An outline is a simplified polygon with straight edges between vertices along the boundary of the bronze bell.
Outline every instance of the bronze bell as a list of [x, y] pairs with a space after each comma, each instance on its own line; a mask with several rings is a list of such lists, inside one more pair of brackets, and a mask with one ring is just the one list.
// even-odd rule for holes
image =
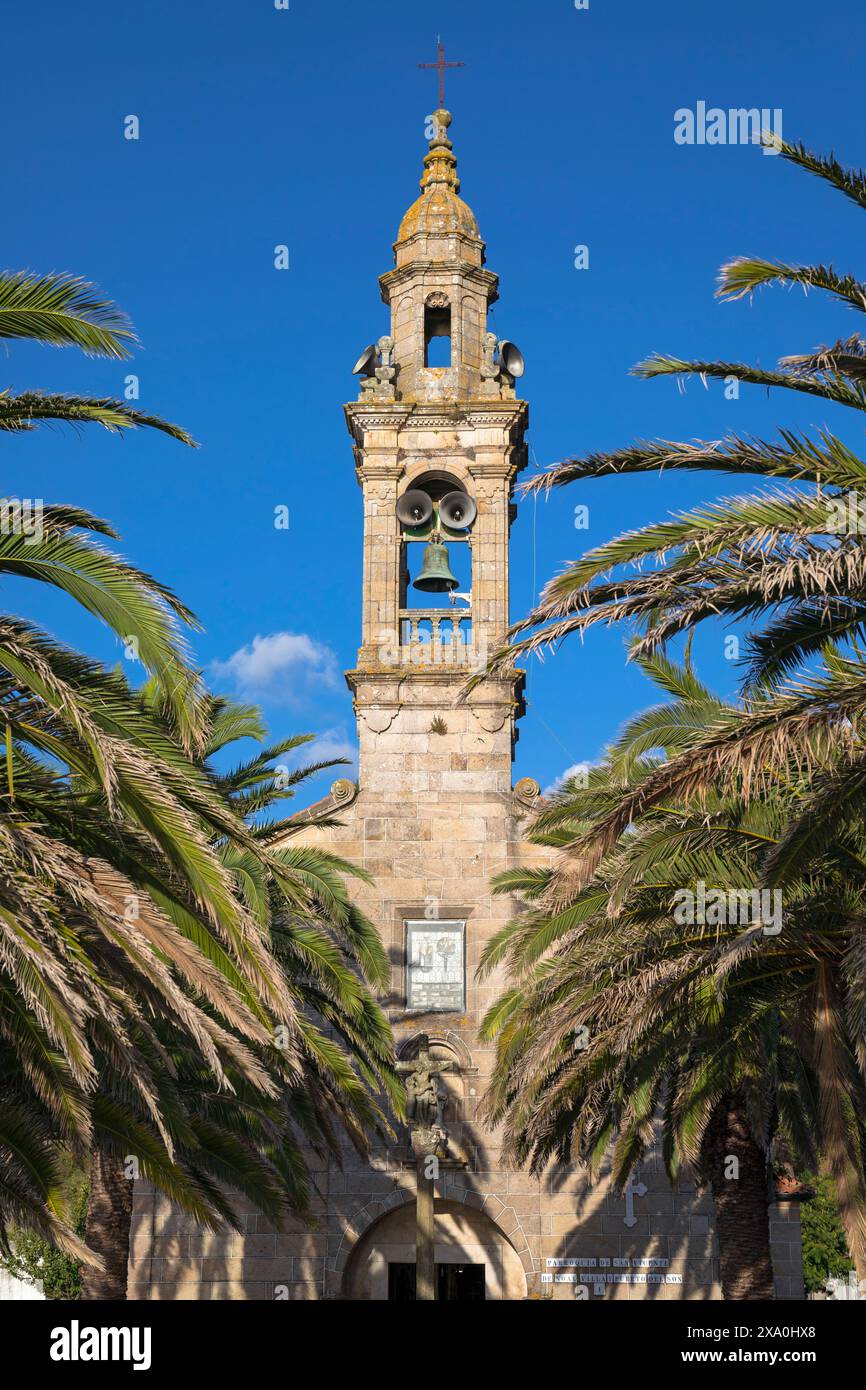
[[418, 576], [413, 582], [413, 587], [423, 592], [436, 593], [450, 592], [458, 587], [459, 581], [450, 570], [447, 546], [435, 540], [430, 540], [425, 547], [422, 567]]

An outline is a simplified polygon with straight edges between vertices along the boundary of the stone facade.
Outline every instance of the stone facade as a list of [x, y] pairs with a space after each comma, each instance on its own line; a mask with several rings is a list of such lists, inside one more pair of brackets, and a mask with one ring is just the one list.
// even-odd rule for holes
[[[467, 679], [503, 639], [509, 616], [508, 542], [514, 481], [526, 459], [527, 405], [515, 397], [514, 380], [493, 356], [486, 314], [498, 291], [471, 210], [460, 200], [446, 112], [438, 112], [419, 198], [403, 219], [395, 248], [397, 266], [380, 280], [392, 325], [346, 413], [363, 500], [362, 632], [356, 667], [347, 674], [359, 727], [359, 784], [339, 780], [315, 813], [327, 812], [339, 823], [301, 833], [365, 868], [374, 881], [357, 889], [357, 901], [382, 932], [393, 965], [388, 1009], [401, 1057], [410, 1061], [427, 1035], [448, 1094], [443, 1123], [470, 1166], [444, 1168], [435, 1192], [436, 1264], [453, 1267], [457, 1289], [469, 1266], [483, 1269], [484, 1295], [490, 1298], [573, 1298], [588, 1274], [590, 1298], [719, 1298], [712, 1201], [686, 1182], [673, 1192], [659, 1163], [648, 1160], [626, 1195], [616, 1195], [605, 1175], [592, 1185], [582, 1171], [556, 1168], [540, 1178], [502, 1167], [497, 1136], [476, 1121], [494, 1059], [493, 1048], [479, 1038], [479, 1023], [503, 983], [497, 974], [478, 984], [475, 971], [485, 945], [514, 912], [515, 903], [490, 893], [491, 877], [542, 852], [521, 840], [539, 791], [529, 778], [512, 788], [512, 758], [524, 676], [509, 670], [465, 693]], [[131, 1295], [158, 1298], [387, 1298], [394, 1269], [414, 1264], [415, 1167], [404, 1135], [363, 1164], [353, 1155], [316, 1173], [318, 1228], [277, 1234], [250, 1208], [244, 1235], [206, 1235], [142, 1184], [136, 1191]], [[423, 546], [398, 519], [397, 504], [407, 491], [422, 488], [438, 499], [449, 490], [465, 491], [478, 506], [472, 529], [452, 541], [471, 550], [471, 592], [452, 606], [444, 594], [413, 608], [409, 579]], [[456, 996], [413, 1000], [407, 923], [423, 934], [450, 923], [452, 954], [463, 939], [465, 959]], [[798, 1223], [794, 1207], [773, 1223], [779, 1246], [779, 1293], [796, 1297]], [[450, 327], [451, 366], [427, 366], [429, 337]]]

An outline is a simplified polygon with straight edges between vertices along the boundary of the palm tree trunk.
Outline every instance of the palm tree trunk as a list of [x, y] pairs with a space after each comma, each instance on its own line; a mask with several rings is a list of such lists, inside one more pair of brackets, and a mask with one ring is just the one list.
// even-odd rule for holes
[[85, 1300], [126, 1300], [133, 1185], [125, 1171], [123, 1158], [94, 1147], [91, 1154], [90, 1189], [85, 1231], [85, 1242], [104, 1262], [104, 1270], [99, 1270], [86, 1266], [82, 1266], [80, 1299]]
[[773, 1300], [775, 1296], [769, 1237], [768, 1171], [766, 1157], [752, 1138], [741, 1099], [736, 1095], [728, 1095], [719, 1103], [708, 1126], [703, 1147], [704, 1171], [711, 1185], [715, 1204], [715, 1227], [719, 1244], [721, 1286], [724, 1300]]
[[814, 1027], [814, 1062], [818, 1085], [826, 1166], [833, 1178], [841, 1218], [858, 1281], [866, 1281], [866, 1197], [859, 1125], [851, 1098], [854, 1087], [851, 1080], [856, 1077], [856, 1064], [846, 1044], [841, 1001], [843, 992], [830, 964], [823, 960], [816, 969]]

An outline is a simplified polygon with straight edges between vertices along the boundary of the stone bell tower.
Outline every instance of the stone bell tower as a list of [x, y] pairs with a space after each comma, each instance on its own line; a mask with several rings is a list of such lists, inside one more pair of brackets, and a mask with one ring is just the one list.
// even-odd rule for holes
[[[484, 267], [484, 248], [473, 213], [460, 198], [456, 162], [448, 132], [451, 115], [443, 110], [433, 115], [434, 133], [425, 159], [420, 195], [402, 219], [395, 245], [395, 267], [380, 278], [382, 298], [390, 310], [390, 333], [379, 339], [358, 399], [345, 408], [364, 505], [362, 637], [356, 668], [346, 676], [354, 695], [360, 742], [360, 785], [364, 792], [409, 794], [424, 804], [455, 807], [466, 794], [511, 797], [511, 749], [521, 705], [522, 673], [513, 670], [477, 689], [465, 703], [459, 696], [467, 679], [502, 641], [509, 621], [508, 541], [514, 478], [526, 461], [527, 404], [515, 398], [514, 379], [495, 359], [496, 337], [487, 330], [488, 307], [497, 299], [497, 277]], [[478, 511], [470, 527], [446, 535], [453, 555], [462, 551], [467, 588], [457, 600], [440, 593], [425, 607], [412, 587], [430, 530], [402, 525], [397, 512], [402, 497], [421, 490], [435, 500], [455, 491], [468, 495]]]
[[[387, 1008], [408, 1082], [421, 1089], [412, 1125], [440, 1123], [447, 1150], [464, 1161], [445, 1165], [430, 1197], [438, 1297], [522, 1298], [536, 1276], [527, 1232], [537, 1224], [537, 1180], [512, 1176], [521, 1197], [508, 1197], [508, 1178], [500, 1169], [496, 1138], [480, 1129], [475, 1116], [492, 1065], [492, 1048], [479, 1042], [479, 1024], [500, 983], [475, 981], [483, 946], [510, 915], [508, 902], [490, 895], [490, 878], [512, 865], [521, 824], [539, 791], [530, 779], [512, 789], [512, 761], [524, 674], [511, 668], [465, 693], [466, 683], [503, 641], [509, 622], [509, 538], [514, 480], [526, 461], [527, 405], [514, 394], [520, 354], [502, 352], [487, 318], [499, 292], [472, 211], [462, 199], [447, 110], [433, 114], [419, 195], [401, 221], [394, 248], [395, 265], [380, 278], [382, 299], [390, 312], [389, 329], [363, 359], [359, 399], [344, 407], [363, 499], [362, 633], [357, 663], [346, 677], [354, 699], [360, 749], [358, 784], [337, 783], [332, 791], [335, 815], [345, 823], [329, 833], [336, 850], [361, 862], [375, 881], [361, 902], [380, 929], [393, 963]], [[412, 1296], [421, 1180], [404, 1135], [379, 1156], [372, 1169], [347, 1176], [347, 1194], [329, 1201], [333, 1235], [324, 1281], [326, 1293], [374, 1299]]]
[[[351, 885], [360, 906], [379, 929], [391, 961], [391, 980], [382, 1002], [390, 1019], [410, 1101], [411, 1126], [361, 1160], [347, 1145], [340, 1166], [312, 1156], [317, 1226], [277, 1232], [250, 1206], [242, 1235], [203, 1232], [145, 1184], [136, 1185], [131, 1297], [409, 1299], [423, 1286], [442, 1299], [719, 1297], [711, 1199], [686, 1182], [673, 1192], [657, 1157], [644, 1163], [624, 1194], [566, 1164], [539, 1176], [503, 1167], [498, 1136], [481, 1123], [478, 1111], [494, 1062], [494, 1048], [480, 1036], [480, 1021], [505, 982], [496, 974], [479, 983], [475, 974], [485, 945], [520, 906], [491, 892], [491, 878], [521, 862], [547, 863], [551, 851], [525, 844], [524, 831], [540, 792], [530, 777], [512, 786], [512, 755], [522, 703], [523, 672], [505, 669], [465, 693], [466, 683], [501, 643], [509, 623], [509, 539], [514, 481], [526, 460], [527, 406], [514, 393], [521, 355], [488, 330], [488, 309], [498, 296], [474, 215], [461, 198], [447, 110], [434, 113], [419, 195], [399, 224], [393, 267], [379, 279], [391, 324], [360, 361], [360, 397], [344, 408], [364, 503], [361, 644], [348, 676], [361, 744], [358, 782], [337, 780], [329, 796], [298, 817], [291, 842], [321, 844], [368, 871], [371, 882]], [[797, 1297], [798, 1219], [776, 1207], [780, 1294]], [[437, 1177], [422, 1185], [418, 1134], [440, 1136], [443, 1161]]]

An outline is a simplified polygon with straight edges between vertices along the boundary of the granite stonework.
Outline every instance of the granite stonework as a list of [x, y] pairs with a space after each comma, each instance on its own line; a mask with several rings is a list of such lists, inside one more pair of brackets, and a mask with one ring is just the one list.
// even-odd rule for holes
[[[356, 666], [347, 675], [357, 719], [360, 751], [358, 785], [343, 779], [308, 816], [331, 816], [338, 824], [302, 829], [300, 840], [323, 844], [366, 869], [374, 881], [353, 891], [382, 934], [393, 964], [388, 1009], [402, 1060], [411, 1061], [427, 1034], [447, 1093], [443, 1123], [470, 1166], [445, 1168], [435, 1190], [436, 1262], [456, 1267], [482, 1266], [487, 1298], [719, 1299], [712, 1200], [686, 1182], [673, 1191], [658, 1161], [646, 1161], [627, 1194], [616, 1194], [605, 1172], [592, 1184], [583, 1171], [559, 1167], [538, 1178], [502, 1166], [497, 1136], [476, 1121], [495, 1050], [478, 1037], [479, 1022], [503, 983], [501, 975], [475, 980], [482, 948], [517, 908], [513, 900], [490, 894], [491, 877], [519, 863], [545, 862], [546, 851], [525, 844], [523, 836], [537, 803], [538, 787], [529, 778], [512, 786], [513, 750], [522, 703], [523, 673], [508, 669], [465, 694], [465, 683], [502, 641], [509, 621], [508, 546], [515, 478], [526, 462], [527, 405], [516, 398], [514, 379], [492, 359], [486, 315], [497, 294], [497, 277], [484, 268], [484, 248], [471, 210], [460, 199], [446, 113], [440, 112], [425, 164], [421, 195], [403, 219], [395, 248], [397, 266], [380, 279], [391, 331], [379, 342], [378, 370], [361, 381], [360, 399], [345, 407], [363, 502], [362, 636]], [[341, 1168], [314, 1159], [317, 1227], [277, 1233], [249, 1206], [243, 1234], [207, 1234], [144, 1184], [136, 1185], [130, 1295], [158, 1299], [385, 1299], [389, 1291], [389, 1270], [415, 1260], [415, 1170], [404, 1135], [363, 1164], [347, 1149]], [[406, 538], [395, 508], [408, 488], [468, 492], [479, 510], [468, 540], [472, 575], [469, 602], [432, 594], [420, 617], [409, 584], [422, 544]], [[426, 1013], [407, 1010], [406, 923], [465, 923], [463, 1007]], [[778, 1295], [802, 1298], [798, 1208], [774, 1208], [773, 1233]], [[451, 367], [425, 366], [429, 324], [446, 322], [450, 310]]]

